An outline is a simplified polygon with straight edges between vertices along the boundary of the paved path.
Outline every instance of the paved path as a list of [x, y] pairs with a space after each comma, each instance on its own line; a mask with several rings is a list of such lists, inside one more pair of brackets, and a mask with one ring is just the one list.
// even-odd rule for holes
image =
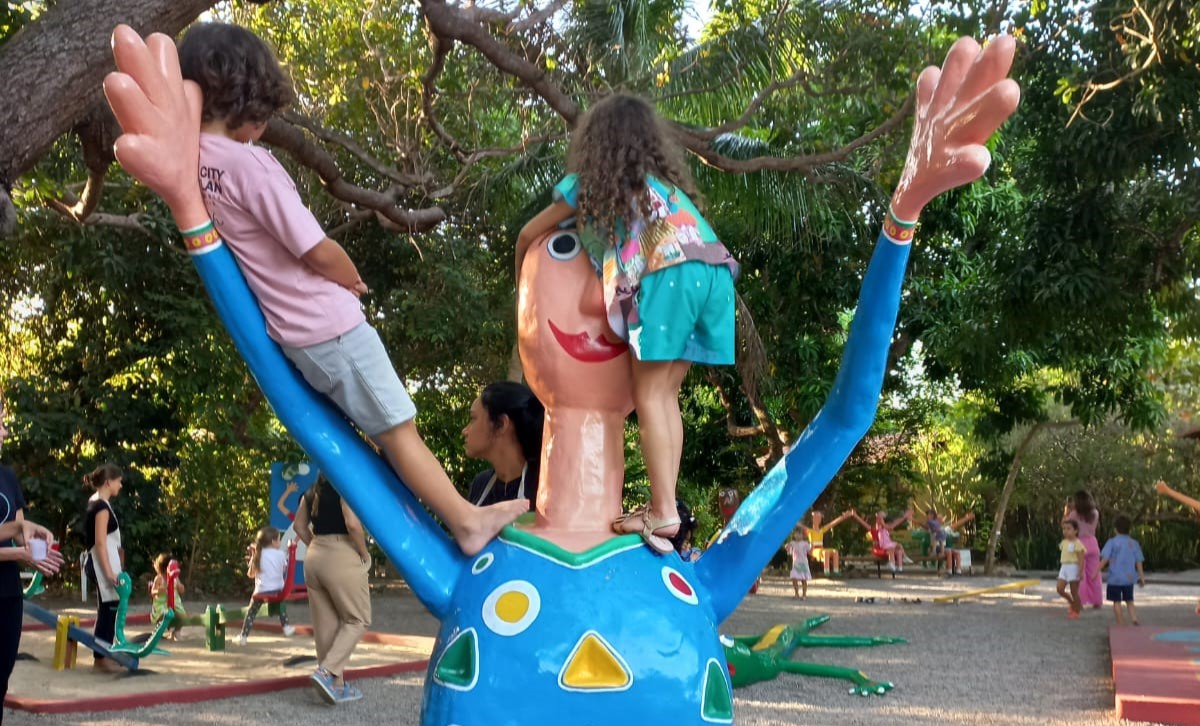
[[[795, 622], [822, 612], [834, 617], [820, 632], [900, 636], [909, 639], [909, 645], [862, 649], [800, 651], [798, 659], [854, 666], [876, 679], [896, 682], [896, 689], [884, 697], [850, 697], [840, 681], [788, 676], [736, 691], [736, 719], [741, 726], [790, 726], [794, 724], [940, 726], [971, 724], [1006, 726], [1055, 726], [1115, 723], [1107, 638], [1111, 610], [1088, 611], [1080, 621], [1068, 622], [1049, 579], [1027, 594], [1011, 593], [966, 601], [958, 605], [935, 605], [933, 596], [1010, 581], [977, 577], [944, 579], [906, 574], [896, 580], [856, 579], [842, 582], [816, 581], [806, 602], [794, 600], [787, 580], [768, 580], [758, 594], [747, 598], [722, 629], [729, 634], [759, 633], [778, 623]], [[418, 723], [422, 675], [361, 682], [366, 699], [332, 711], [306, 691], [294, 691], [181, 706], [165, 706], [119, 713], [40, 716], [6, 710], [5, 723], [12, 725], [72, 724], [104, 726], [148, 726], [162, 724], [257, 724], [273, 726], [335, 717], [339, 726]], [[1136, 593], [1143, 624], [1192, 627], [1200, 625], [1194, 611], [1198, 588], [1163, 582]], [[432, 636], [437, 624], [405, 590], [375, 597], [375, 626], [382, 631]], [[294, 607], [295, 620], [306, 623], [306, 609]], [[856, 603], [859, 597], [875, 597], [875, 603]]]

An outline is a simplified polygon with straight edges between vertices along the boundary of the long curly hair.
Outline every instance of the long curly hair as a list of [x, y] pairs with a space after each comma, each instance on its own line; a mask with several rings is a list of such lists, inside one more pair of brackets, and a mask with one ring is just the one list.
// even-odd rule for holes
[[648, 101], [632, 95], [617, 92], [597, 102], [578, 121], [568, 150], [567, 169], [577, 175], [577, 213], [599, 236], [606, 237], [611, 246], [618, 244], [618, 220], [631, 223], [630, 214], [648, 220], [653, 209], [645, 178], [650, 174], [669, 186], [679, 187], [699, 207], [702, 201], [683, 157], [683, 148], [674, 140], [672, 130]]
[[265, 123], [274, 113], [287, 107], [293, 102], [294, 94], [290, 79], [277, 60], [268, 44], [252, 32], [240, 26], [222, 23], [200, 23], [189, 29], [178, 46], [182, 76], [197, 83], [203, 92], [202, 121], [224, 119], [228, 128], [235, 129], [246, 123]]

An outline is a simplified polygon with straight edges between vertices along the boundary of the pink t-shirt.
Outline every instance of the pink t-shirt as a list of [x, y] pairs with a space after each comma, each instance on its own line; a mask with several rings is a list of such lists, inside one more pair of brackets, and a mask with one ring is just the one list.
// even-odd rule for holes
[[266, 318], [268, 335], [279, 343], [293, 348], [307, 347], [336, 338], [366, 321], [359, 301], [348, 289], [316, 272], [300, 258], [326, 237], [324, 230], [303, 203], [290, 176], [268, 150], [218, 135], [202, 133], [200, 140], [200, 181], [207, 209], [219, 233], [234, 254]]

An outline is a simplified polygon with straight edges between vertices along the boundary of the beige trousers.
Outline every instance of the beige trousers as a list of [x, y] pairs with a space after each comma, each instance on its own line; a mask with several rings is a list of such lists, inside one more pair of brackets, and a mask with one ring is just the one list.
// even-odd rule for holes
[[336, 677], [341, 677], [356, 646], [371, 622], [371, 608], [368, 578], [370, 563], [362, 564], [348, 537], [344, 535], [316, 535], [307, 551], [304, 570], [316, 646], [318, 664]]

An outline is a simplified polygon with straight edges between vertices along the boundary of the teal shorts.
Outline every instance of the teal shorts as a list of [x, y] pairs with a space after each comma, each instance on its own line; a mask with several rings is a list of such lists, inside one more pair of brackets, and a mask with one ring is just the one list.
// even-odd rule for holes
[[729, 365], [735, 362], [735, 302], [733, 278], [728, 268], [699, 261], [689, 261], [653, 272], [642, 278], [637, 298], [638, 321], [630, 325], [629, 334], [630, 346], [637, 359], [643, 361], [667, 361], [682, 360], [711, 365]]

